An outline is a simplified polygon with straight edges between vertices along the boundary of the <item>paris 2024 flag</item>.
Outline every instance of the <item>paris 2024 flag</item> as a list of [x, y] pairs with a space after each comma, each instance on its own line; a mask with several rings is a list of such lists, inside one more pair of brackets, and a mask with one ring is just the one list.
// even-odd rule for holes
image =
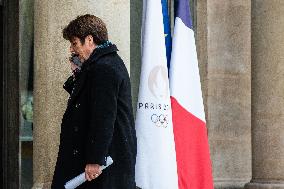
[[178, 184], [175, 147], [172, 124], [171, 107], [166, 53], [161, 0], [144, 0], [143, 9], [142, 42], [142, 60], [140, 82], [138, 99], [136, 117], [135, 121], [137, 137], [137, 144], [136, 175], [136, 184], [139, 188], [146, 189], [178, 189]]
[[174, 32], [173, 39], [169, 79], [170, 77], [170, 86], [173, 124], [176, 151], [176, 155], [178, 175], [178, 181], [179, 189], [213, 189], [212, 173], [208, 141], [207, 136], [207, 132], [200, 80], [194, 34], [190, 12], [189, 4], [189, 0], [177, 0], [176, 3]]

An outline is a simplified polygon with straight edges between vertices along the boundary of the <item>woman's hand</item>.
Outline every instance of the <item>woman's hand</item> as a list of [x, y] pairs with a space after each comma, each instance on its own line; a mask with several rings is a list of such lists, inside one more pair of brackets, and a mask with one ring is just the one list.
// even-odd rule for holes
[[70, 64], [71, 70], [72, 72], [78, 68], [79, 69], [81, 68], [75, 64], [71, 61], [70, 60]]
[[87, 164], [85, 170], [85, 178], [89, 181], [90, 181], [97, 178], [102, 172], [100, 166], [101, 165], [95, 164]]

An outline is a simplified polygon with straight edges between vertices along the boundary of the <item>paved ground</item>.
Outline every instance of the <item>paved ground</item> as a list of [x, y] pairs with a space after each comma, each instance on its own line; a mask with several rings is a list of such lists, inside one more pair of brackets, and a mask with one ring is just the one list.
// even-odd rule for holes
[[30, 142], [22, 142], [22, 146], [21, 161], [21, 189], [30, 189], [32, 188], [33, 172], [32, 165], [33, 167], [32, 150], [32, 141], [28, 141]]

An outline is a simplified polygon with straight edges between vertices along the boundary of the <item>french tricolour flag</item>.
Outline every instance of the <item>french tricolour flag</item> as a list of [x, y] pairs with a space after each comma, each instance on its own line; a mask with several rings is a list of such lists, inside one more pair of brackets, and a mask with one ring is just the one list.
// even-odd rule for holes
[[170, 81], [170, 86], [172, 113], [175, 143], [179, 189], [213, 189], [212, 175], [208, 141], [207, 136], [207, 132], [200, 80], [194, 36], [194, 32], [192, 28], [192, 22], [190, 13], [189, 2], [188, 0], [178, 0], [176, 5], [176, 10], [174, 31], [169, 75]]

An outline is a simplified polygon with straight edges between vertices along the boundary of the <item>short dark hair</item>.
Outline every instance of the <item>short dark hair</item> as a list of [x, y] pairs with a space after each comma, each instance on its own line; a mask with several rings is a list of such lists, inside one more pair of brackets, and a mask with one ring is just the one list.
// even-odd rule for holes
[[108, 34], [107, 30], [106, 25], [101, 19], [93, 15], [87, 14], [86, 15], [82, 15], [73, 20], [64, 28], [62, 32], [63, 34], [63, 38], [70, 41], [75, 37], [78, 37], [82, 43], [83, 45], [85, 41], [85, 38], [89, 35], [93, 36], [94, 43], [98, 45], [108, 40]]

